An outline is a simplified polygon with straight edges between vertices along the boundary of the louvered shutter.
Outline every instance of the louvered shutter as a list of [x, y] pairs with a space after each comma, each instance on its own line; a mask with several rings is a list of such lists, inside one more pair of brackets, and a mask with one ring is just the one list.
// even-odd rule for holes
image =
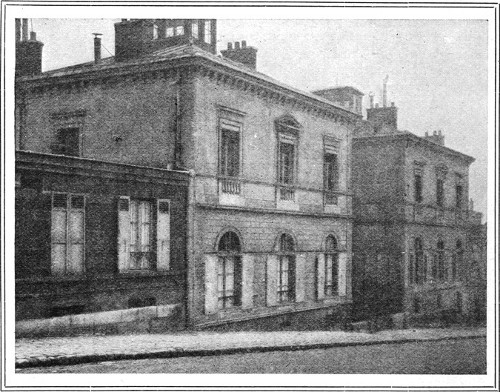
[[170, 270], [170, 200], [160, 199], [157, 202], [157, 270], [162, 271]]
[[119, 271], [124, 271], [128, 269], [129, 265], [129, 260], [130, 232], [130, 198], [126, 196], [120, 196], [118, 204], [118, 267]]
[[254, 256], [247, 254], [242, 255], [242, 308], [244, 309], [253, 308], [253, 294], [254, 272]]
[[205, 314], [211, 314], [216, 313], [218, 309], [218, 290], [217, 285], [218, 275], [217, 277], [218, 269], [218, 257], [215, 255], [205, 255], [204, 259], [205, 265]]
[[277, 288], [278, 290], [277, 283], [278, 273], [277, 269], [278, 265], [278, 260], [276, 255], [269, 255], [267, 258], [266, 273], [266, 277], [267, 293], [266, 298], [267, 306], [271, 306], [276, 305], [277, 301]]
[[347, 296], [348, 294], [348, 278], [347, 273], [348, 275], [347, 266], [347, 255], [345, 252], [341, 252], [340, 254], [339, 252], [339, 296]]
[[317, 268], [316, 272], [317, 280], [317, 299], [319, 300], [324, 298], [325, 294], [325, 255], [323, 254], [319, 254], [317, 258]]
[[295, 269], [295, 298], [296, 302], [303, 302], [305, 299], [305, 283], [306, 261], [306, 254], [302, 253], [301, 254], [297, 254], [296, 258]]

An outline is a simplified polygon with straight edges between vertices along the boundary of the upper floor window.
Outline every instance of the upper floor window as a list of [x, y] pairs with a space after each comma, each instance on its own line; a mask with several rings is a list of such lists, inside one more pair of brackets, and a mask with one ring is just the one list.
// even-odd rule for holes
[[456, 281], [458, 277], [458, 267], [459, 269], [463, 262], [463, 256], [464, 252], [463, 250], [462, 243], [459, 239], [458, 241], [457, 239], [456, 244], [455, 254], [453, 255], [451, 269], [451, 279], [452, 281]]
[[191, 33], [193, 38], [198, 39], [199, 37], [199, 29], [198, 22], [193, 22], [191, 28]]
[[416, 203], [421, 203], [423, 200], [423, 184], [422, 173], [417, 171], [414, 175], [414, 198]]
[[79, 195], [63, 193], [52, 193], [52, 200], [51, 227], [51, 272], [57, 274], [72, 274], [83, 273], [84, 269], [85, 219], [85, 199], [83, 195]]
[[58, 129], [56, 132], [55, 142], [53, 144], [51, 149], [52, 153], [57, 154], [71, 156], [80, 156], [80, 129], [75, 127], [66, 128]]
[[461, 210], [463, 207], [463, 187], [461, 184], [457, 184], [455, 188], [456, 201], [455, 206], [457, 209]]
[[444, 205], [444, 180], [440, 178], [439, 177], [436, 181], [436, 202], [439, 207], [443, 207]]
[[424, 255], [423, 244], [421, 238], [415, 238], [413, 246], [414, 248], [412, 254], [410, 254], [409, 275], [409, 279], [411, 283], [420, 284], [424, 282], [426, 278], [427, 268], [425, 261]]
[[153, 39], [155, 40], [159, 38], [159, 29], [157, 25], [155, 23], [153, 26]]
[[295, 301], [295, 246], [293, 238], [288, 234], [282, 234], [279, 239], [278, 250], [278, 302]]
[[175, 35], [177, 36], [184, 35], [184, 27], [183, 25], [179, 25], [175, 27]]
[[441, 239], [437, 244], [437, 278], [439, 281], [443, 281], [447, 279], [445, 260], [445, 247], [444, 243]]
[[207, 20], [204, 23], [204, 40], [207, 44], [211, 44], [212, 42], [212, 25], [211, 21]]
[[326, 240], [325, 265], [325, 295], [329, 296], [338, 295], [338, 280], [339, 276], [338, 269], [338, 247], [336, 238], [333, 235], [329, 235]]
[[168, 38], [169, 37], [173, 37], [174, 35], [174, 27], [167, 27], [165, 32], [165, 36]]
[[282, 200], [295, 201], [295, 187], [297, 176], [297, 154], [299, 127], [301, 126], [290, 116], [285, 116], [275, 122], [278, 134], [278, 157], [277, 161], [278, 165], [277, 169], [278, 173], [279, 195], [279, 199]]
[[339, 184], [339, 160], [338, 156], [339, 150], [339, 142], [337, 139], [324, 137], [324, 143], [323, 169], [325, 200], [325, 204], [337, 204], [337, 196], [333, 193], [338, 190]]
[[242, 155], [241, 137], [242, 129], [242, 125], [241, 121], [244, 114], [235, 110], [231, 110], [228, 108], [220, 108], [219, 113], [221, 117], [219, 121], [219, 177], [220, 189], [222, 193], [231, 194], [241, 194], [240, 182]]
[[242, 287], [241, 254], [241, 247], [239, 237], [234, 232], [228, 231], [220, 238], [218, 246], [218, 263], [217, 278], [218, 300], [218, 308], [223, 309], [241, 305]]

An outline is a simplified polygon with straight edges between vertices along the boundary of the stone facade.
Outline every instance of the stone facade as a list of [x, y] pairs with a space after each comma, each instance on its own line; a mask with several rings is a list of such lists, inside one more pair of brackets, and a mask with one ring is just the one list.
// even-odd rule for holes
[[[194, 175], [187, 208], [189, 225], [178, 234], [186, 233], [187, 296], [184, 298], [190, 327], [224, 327], [234, 323], [264, 327], [266, 323], [271, 326], [281, 317], [289, 324], [302, 324], [304, 317], [317, 323], [339, 324], [349, 318], [351, 299], [351, 252], [352, 208], [350, 184], [351, 134], [361, 115], [335, 105], [322, 97], [288, 87], [235, 61], [218, 57], [194, 44], [163, 40], [155, 53], [130, 54], [117, 59], [98, 59], [94, 62], [17, 80], [17, 137], [19, 149], [78, 156], [95, 160], [153, 167], [190, 169]], [[219, 250], [227, 237], [238, 243], [237, 250]], [[329, 186], [325, 185], [325, 170], [329, 170]], [[72, 145], [62, 145], [73, 134]], [[116, 264], [116, 259], [110, 258], [107, 263]], [[123, 21], [129, 29], [134, 23]]]
[[353, 186], [354, 196], [353, 207], [355, 216], [353, 232], [353, 292], [355, 313], [358, 318], [370, 316], [374, 313], [407, 312], [413, 314], [438, 314], [449, 312], [469, 316], [473, 314], [478, 302], [473, 288], [467, 280], [474, 267], [471, 261], [475, 257], [468, 246], [470, 228], [480, 225], [481, 217], [469, 208], [468, 169], [474, 159], [427, 138], [420, 138], [408, 132], [402, 132], [391, 127], [398, 119], [391, 118], [390, 124], [379, 124], [386, 112], [397, 113], [397, 107], [368, 109], [372, 111], [384, 111], [383, 115], [372, 114], [377, 120], [375, 124], [364, 122], [360, 125], [353, 140]]

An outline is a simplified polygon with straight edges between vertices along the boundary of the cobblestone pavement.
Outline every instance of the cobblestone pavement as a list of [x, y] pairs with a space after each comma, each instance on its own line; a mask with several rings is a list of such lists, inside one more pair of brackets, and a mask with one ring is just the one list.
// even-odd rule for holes
[[17, 339], [15, 346], [16, 367], [43, 366], [62, 364], [93, 362], [107, 360], [169, 357], [189, 355], [208, 355], [235, 352], [269, 351], [274, 350], [329, 347], [351, 345], [364, 345], [381, 343], [403, 342], [469, 338], [486, 336], [486, 328], [430, 329], [415, 329], [382, 331], [374, 334], [354, 332], [330, 331], [295, 331], [218, 333], [212, 332], [191, 332], [167, 334], [126, 335], [112, 336], [100, 336], [92, 335], [84, 336], [32, 339]]

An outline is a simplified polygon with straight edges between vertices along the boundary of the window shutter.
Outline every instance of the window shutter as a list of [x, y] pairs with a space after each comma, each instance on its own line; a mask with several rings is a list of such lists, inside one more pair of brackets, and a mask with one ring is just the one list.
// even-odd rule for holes
[[296, 281], [296, 288], [295, 296], [296, 302], [303, 302], [305, 299], [305, 276], [306, 256], [305, 252], [300, 254], [297, 254], [296, 259], [295, 267], [296, 271], [295, 277]]
[[277, 269], [278, 265], [278, 260], [276, 255], [269, 255], [267, 258], [266, 284], [267, 288], [267, 293], [266, 298], [267, 306], [271, 306], [276, 305], [277, 301], [277, 289], [278, 291], [277, 283], [278, 273]]
[[242, 269], [242, 308], [244, 309], [253, 308], [253, 294], [254, 272], [254, 261], [253, 256], [245, 253], [242, 257], [243, 268]]
[[160, 199], [157, 202], [157, 270], [162, 271], [170, 270], [170, 200]]
[[341, 252], [340, 254], [339, 252], [339, 296], [347, 296], [348, 294], [348, 289], [347, 285], [348, 281], [347, 276], [347, 255], [345, 252]]
[[319, 300], [324, 298], [325, 294], [325, 255], [323, 254], [319, 254], [317, 258], [317, 268], [316, 272], [317, 280], [317, 299]]
[[218, 297], [217, 282], [217, 278], [218, 264], [217, 266], [218, 258], [216, 255], [205, 255], [204, 259], [205, 265], [205, 314], [211, 314], [216, 313], [218, 309]]
[[130, 228], [130, 198], [126, 196], [120, 196], [118, 204], [118, 267], [119, 271], [124, 271], [128, 269], [129, 263]]

